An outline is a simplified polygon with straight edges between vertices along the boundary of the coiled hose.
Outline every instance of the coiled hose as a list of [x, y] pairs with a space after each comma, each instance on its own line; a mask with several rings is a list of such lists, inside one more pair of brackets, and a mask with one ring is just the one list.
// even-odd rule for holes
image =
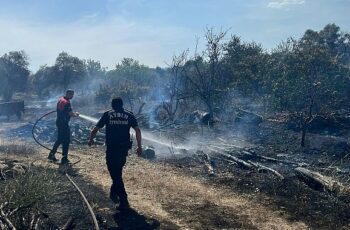
[[[48, 147], [44, 145], [36, 138], [35, 134], [35, 130], [38, 123], [40, 121], [45, 117], [51, 114], [57, 112], [55, 111], [51, 111], [47, 113], [46, 113], [43, 115], [38, 119], [37, 119], [32, 128], [32, 136], [35, 142], [42, 147], [50, 151], [53, 150]], [[75, 157], [79, 159], [71, 164], [74, 165], [80, 162], [81, 160], [82, 159], [78, 156], [73, 154], [70, 154], [70, 156], [74, 156]], [[57, 153], [62, 153], [58, 151]]]
[[[99, 228], [97, 220], [92, 208], [89, 203], [85, 196], [81, 190], [77, 185], [70, 177], [66, 172], [65, 175], [68, 179], [70, 181], [80, 194], [88, 208], [93, 220], [95, 227], [96, 230], [97, 230], [101, 229]], [[35, 142], [42, 147], [50, 151], [53, 150], [48, 147], [44, 145], [36, 138], [35, 134], [35, 130], [38, 123], [41, 120], [45, 117], [51, 114], [57, 112], [55, 111], [51, 111], [43, 115], [38, 119], [36, 121], [33, 126], [32, 131], [32, 136]], [[78, 156], [70, 154], [72, 156], [74, 156], [78, 158], [79, 159], [75, 162], [71, 164], [73, 165], [79, 163], [81, 160], [82, 159]], [[58, 153], [60, 153], [59, 151]]]

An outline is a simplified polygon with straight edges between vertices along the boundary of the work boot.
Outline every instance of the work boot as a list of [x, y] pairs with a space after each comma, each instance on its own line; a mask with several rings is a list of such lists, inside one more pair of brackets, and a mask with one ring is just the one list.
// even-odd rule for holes
[[66, 165], [70, 163], [70, 162], [67, 157], [63, 157], [61, 160], [61, 164], [64, 165]]
[[48, 158], [49, 160], [54, 162], [58, 161], [57, 158], [56, 158], [54, 153], [50, 152], [48, 156]]

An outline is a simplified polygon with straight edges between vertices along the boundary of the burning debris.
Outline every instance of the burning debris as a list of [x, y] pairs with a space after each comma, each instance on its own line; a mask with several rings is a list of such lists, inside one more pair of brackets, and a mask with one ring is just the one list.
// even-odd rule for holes
[[[83, 125], [78, 123], [73, 126], [72, 139], [72, 143], [77, 144], [86, 144], [88, 139], [90, 135], [91, 128], [85, 125]], [[104, 134], [100, 133], [97, 133], [95, 143], [97, 145], [103, 145], [104, 143]]]

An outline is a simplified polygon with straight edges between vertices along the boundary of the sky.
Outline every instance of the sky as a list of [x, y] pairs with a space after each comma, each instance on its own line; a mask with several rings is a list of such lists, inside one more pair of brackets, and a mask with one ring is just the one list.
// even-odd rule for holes
[[31, 72], [35, 72], [43, 65], [53, 65], [58, 54], [63, 51], [82, 59], [92, 59], [96, 61], [100, 61], [102, 66], [112, 69], [125, 57], [133, 58], [150, 67], [164, 67], [171, 63], [172, 57], [188, 49], [190, 53], [195, 51], [196, 42], [199, 38], [199, 50], [204, 48], [205, 41], [204, 36], [206, 28], [213, 28], [215, 32], [228, 31], [225, 40], [229, 40], [231, 35], [237, 35], [244, 41], [249, 42], [253, 41], [259, 43], [268, 51], [272, 49], [289, 37], [300, 38], [307, 29], [319, 31], [328, 23], [335, 23], [345, 32], [350, 32], [350, 21], [348, 17], [350, 10], [350, 0], [21, 0], [0, 0], [0, 56], [11, 51], [25, 50], [29, 58]]

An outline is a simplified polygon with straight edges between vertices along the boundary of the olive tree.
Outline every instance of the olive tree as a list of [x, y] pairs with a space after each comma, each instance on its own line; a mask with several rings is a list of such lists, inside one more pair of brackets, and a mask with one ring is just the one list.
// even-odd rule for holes
[[10, 100], [15, 92], [20, 92], [25, 90], [27, 86], [28, 79], [30, 74], [28, 67], [29, 63], [28, 62], [28, 58], [24, 51], [14, 51], [6, 54], [0, 57], [0, 82], [1, 80], [0, 89], [0, 94], [6, 101]]

